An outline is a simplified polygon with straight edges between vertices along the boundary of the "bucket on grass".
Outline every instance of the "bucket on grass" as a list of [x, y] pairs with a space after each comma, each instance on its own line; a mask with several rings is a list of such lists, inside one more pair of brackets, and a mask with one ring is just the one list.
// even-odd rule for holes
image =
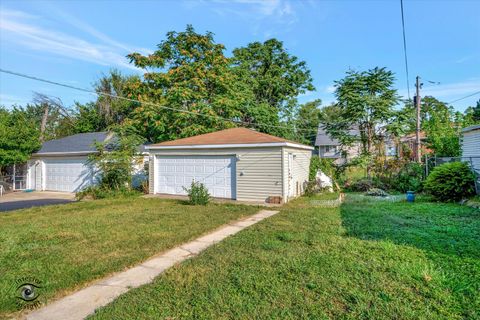
[[415, 192], [413, 191], [407, 191], [406, 196], [407, 203], [408, 202], [414, 202], [415, 200]]

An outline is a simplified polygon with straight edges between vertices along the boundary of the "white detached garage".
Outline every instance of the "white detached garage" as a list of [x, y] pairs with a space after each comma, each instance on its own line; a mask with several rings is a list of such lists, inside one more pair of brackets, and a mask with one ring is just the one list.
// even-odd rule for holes
[[95, 183], [95, 178], [92, 170], [87, 163], [88, 155], [96, 152], [94, 145], [95, 142], [104, 142], [112, 139], [112, 134], [107, 132], [95, 132], [78, 134], [59, 139], [44, 142], [41, 149], [37, 153], [33, 154], [31, 159], [28, 163], [28, 168], [27, 189], [31, 189], [43, 191], [77, 192], [86, 187]]
[[244, 201], [271, 202], [280, 199], [285, 202], [303, 193], [308, 179], [309, 165], [313, 147], [301, 144], [245, 128], [235, 128], [147, 146], [150, 157], [149, 179], [150, 185], [150, 193], [157, 194], [186, 195], [184, 188], [188, 188], [193, 180], [203, 183], [208, 189], [211, 196]]

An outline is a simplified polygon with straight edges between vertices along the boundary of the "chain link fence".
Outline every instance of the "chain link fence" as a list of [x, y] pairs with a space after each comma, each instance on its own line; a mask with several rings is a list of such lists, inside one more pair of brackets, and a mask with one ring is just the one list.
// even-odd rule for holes
[[26, 189], [27, 168], [27, 164], [18, 164], [4, 167], [0, 172], [0, 185], [2, 185], [4, 192], [8, 192], [16, 190], [22, 190]]

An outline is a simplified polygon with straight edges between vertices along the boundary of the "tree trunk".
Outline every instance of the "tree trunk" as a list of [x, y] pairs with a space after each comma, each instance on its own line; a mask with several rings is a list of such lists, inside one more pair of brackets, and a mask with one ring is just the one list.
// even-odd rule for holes
[[44, 103], [44, 113], [42, 117], [41, 125], [40, 130], [40, 142], [44, 142], [44, 140], [45, 136], [44, 136], [48, 119], [49, 107], [48, 103]]

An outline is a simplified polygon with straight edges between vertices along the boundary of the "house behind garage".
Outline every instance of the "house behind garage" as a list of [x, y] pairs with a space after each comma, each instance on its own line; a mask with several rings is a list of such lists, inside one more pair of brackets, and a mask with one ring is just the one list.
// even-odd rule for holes
[[185, 188], [189, 187], [192, 181], [201, 182], [207, 187], [211, 196], [221, 198], [233, 199], [242, 201], [271, 202], [278, 200], [285, 202], [303, 193], [308, 180], [309, 166], [313, 147], [291, 141], [245, 128], [234, 128], [196, 136], [147, 146], [150, 155], [149, 164], [149, 183], [150, 193], [159, 194], [186, 195]]
[[113, 134], [108, 132], [96, 132], [92, 133], [83, 133], [44, 142], [40, 150], [32, 155], [31, 160], [28, 161], [27, 189], [32, 189], [42, 191], [51, 191], [76, 192], [96, 182], [96, 178], [94, 173], [87, 163], [88, 156], [96, 152], [94, 145], [95, 142], [106, 142], [113, 138]]
[[461, 141], [462, 149], [462, 161], [469, 162], [476, 175], [476, 189], [478, 194], [480, 191], [480, 125], [476, 125], [467, 127], [462, 130], [462, 137]]

